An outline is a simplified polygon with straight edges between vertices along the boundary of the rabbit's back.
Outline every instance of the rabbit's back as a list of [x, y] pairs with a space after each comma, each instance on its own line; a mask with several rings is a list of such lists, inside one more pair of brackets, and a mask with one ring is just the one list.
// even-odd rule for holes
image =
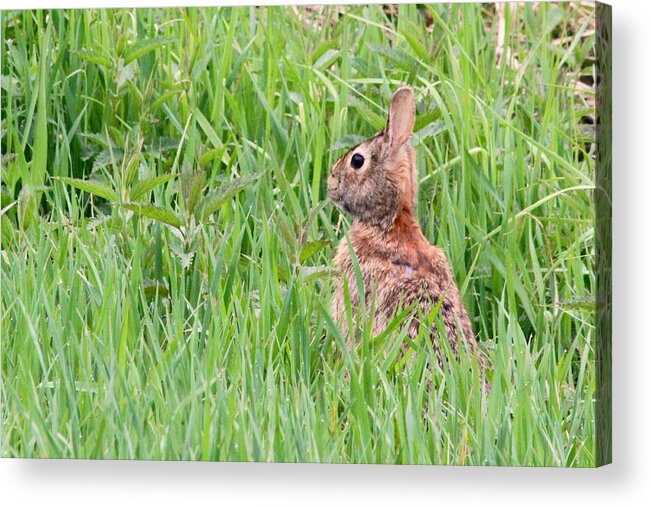
[[[414, 229], [411, 234], [402, 234], [399, 238], [377, 237], [359, 226], [353, 226], [350, 232], [350, 245], [354, 251], [364, 287], [366, 312], [373, 312], [374, 334], [382, 332], [400, 309], [413, 306], [408, 333], [411, 338], [416, 336], [419, 327], [418, 314], [428, 317], [436, 305], [441, 302], [439, 312], [453, 351], [456, 355], [459, 332], [474, 349], [474, 336], [470, 322], [444, 253], [438, 248], [430, 244], [420, 233], [420, 229]], [[347, 324], [344, 282], [346, 283], [353, 313], [356, 314], [360, 304], [357, 276], [347, 239], [343, 239], [339, 246], [335, 262], [342, 275], [337, 279], [332, 308], [335, 317], [347, 333]], [[432, 338], [437, 339], [436, 323], [432, 323]]]

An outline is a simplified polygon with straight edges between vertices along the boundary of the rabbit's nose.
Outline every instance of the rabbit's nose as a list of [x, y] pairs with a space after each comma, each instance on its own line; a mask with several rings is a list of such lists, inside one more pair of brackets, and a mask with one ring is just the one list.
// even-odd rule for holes
[[328, 194], [329, 198], [336, 202], [340, 198], [339, 191], [339, 180], [332, 175], [330, 175], [327, 182], [328, 184]]

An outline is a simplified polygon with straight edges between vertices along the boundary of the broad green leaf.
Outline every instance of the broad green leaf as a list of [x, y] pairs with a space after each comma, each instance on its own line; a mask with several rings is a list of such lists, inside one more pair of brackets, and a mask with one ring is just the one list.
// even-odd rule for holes
[[154, 188], [174, 179], [177, 176], [174, 174], [164, 174], [137, 181], [129, 193], [131, 201], [136, 201], [145, 195]]
[[425, 126], [413, 134], [412, 139], [415, 143], [421, 142], [433, 136], [437, 135], [447, 129], [443, 122], [439, 120], [440, 121], [435, 121]]
[[76, 52], [77, 56], [89, 62], [102, 67], [107, 68], [111, 67], [111, 61], [109, 57], [96, 50], [81, 49]]
[[300, 256], [300, 262], [302, 263], [313, 256], [324, 248], [331, 243], [327, 240], [316, 240], [314, 241], [310, 241], [303, 245], [301, 249]]
[[203, 192], [206, 178], [204, 170], [197, 170], [195, 171], [183, 171], [181, 178], [181, 189], [186, 209], [188, 213], [193, 215], [197, 203]]
[[174, 39], [170, 38], [154, 38], [152, 39], [142, 39], [127, 48], [124, 52], [123, 56], [125, 64], [126, 64], [166, 44], [174, 42]]
[[300, 277], [301, 275], [306, 282], [311, 282], [318, 279], [325, 278], [329, 277], [333, 275], [337, 272], [336, 268], [324, 265], [320, 265], [318, 266], [304, 266], [299, 269]]
[[134, 63], [125, 64], [122, 59], [118, 63], [117, 73], [117, 77], [116, 81], [118, 90], [128, 81], [132, 79], [135, 75], [136, 67]]
[[114, 189], [107, 184], [103, 182], [91, 180], [87, 180], [65, 177], [57, 177], [55, 178], [67, 184], [86, 192], [103, 198], [113, 202], [117, 201], [117, 195]]
[[122, 149], [114, 147], [111, 152], [108, 148], [101, 151], [97, 156], [93, 162], [92, 169], [94, 173], [99, 170], [109, 166], [114, 160], [120, 160], [124, 157], [124, 153]]
[[431, 60], [431, 50], [427, 48], [422, 44], [417, 35], [419, 32], [419, 27], [413, 22], [405, 19], [404, 22], [408, 28], [399, 32], [407, 41], [414, 52], [422, 61], [427, 62]]
[[386, 117], [383, 115], [381, 115], [370, 109], [368, 103], [357, 98], [352, 98], [352, 96], [349, 100], [350, 105], [355, 108], [362, 117], [375, 129], [379, 131], [385, 126], [386, 121]]
[[150, 204], [127, 203], [124, 207], [138, 214], [152, 219], [178, 228], [182, 225], [181, 219], [171, 210], [158, 205]]
[[263, 173], [255, 173], [247, 176], [234, 179], [227, 183], [223, 184], [218, 188], [212, 191], [203, 198], [199, 204], [200, 216], [201, 220], [205, 220], [214, 213], [229, 199], [241, 191], [249, 185], [261, 177]]
[[434, 105], [433, 109], [418, 114], [415, 123], [414, 128], [414, 132], [418, 132], [420, 130], [424, 128], [428, 125], [440, 119], [442, 114], [440, 109]]
[[149, 106], [149, 111], [156, 112], [165, 102], [173, 97], [178, 96], [181, 90], [175, 88], [162, 93], [161, 93], [159, 97]]
[[148, 297], [154, 297], [158, 296], [162, 297], [166, 297], [170, 294], [165, 284], [159, 281], [151, 279], [144, 279], [142, 287], [144, 294]]
[[378, 44], [369, 44], [369, 48], [377, 54], [385, 57], [399, 66], [403, 70], [412, 72], [420, 67], [420, 62], [403, 49], [397, 48], [393, 48]]
[[339, 56], [342, 51], [335, 49], [328, 49], [324, 54], [320, 56], [318, 60], [313, 64], [314, 68], [321, 70], [332, 65]]
[[20, 228], [23, 231], [27, 229], [33, 221], [36, 215], [37, 205], [37, 195], [30, 185], [26, 185], [22, 187], [18, 197], [18, 220]]

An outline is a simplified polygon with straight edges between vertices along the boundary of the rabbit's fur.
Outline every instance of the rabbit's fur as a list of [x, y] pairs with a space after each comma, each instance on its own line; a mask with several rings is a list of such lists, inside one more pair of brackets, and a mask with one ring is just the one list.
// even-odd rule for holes
[[[442, 298], [439, 314], [442, 318], [452, 351], [456, 356], [459, 342], [464, 339], [474, 353], [477, 349], [472, 327], [445, 255], [441, 249], [430, 244], [422, 233], [414, 209], [417, 196], [417, 173], [415, 163], [415, 152], [409, 142], [415, 120], [415, 97], [410, 87], [401, 87], [393, 95], [387, 125], [383, 131], [352, 149], [336, 162], [328, 179], [328, 195], [336, 205], [351, 215], [353, 221], [348, 236], [363, 278], [367, 311], [373, 309], [374, 334], [382, 332], [400, 307], [415, 305], [407, 334], [413, 339], [418, 332], [419, 314], [427, 317]], [[341, 276], [337, 279], [332, 307], [333, 316], [346, 334], [348, 323], [345, 307], [344, 282], [345, 277], [354, 316], [359, 307], [359, 292], [348, 241], [344, 236], [339, 245], [335, 260]], [[441, 360], [436, 323], [432, 323], [432, 339], [440, 364]], [[360, 168], [354, 168], [362, 159], [355, 154], [364, 157]]]

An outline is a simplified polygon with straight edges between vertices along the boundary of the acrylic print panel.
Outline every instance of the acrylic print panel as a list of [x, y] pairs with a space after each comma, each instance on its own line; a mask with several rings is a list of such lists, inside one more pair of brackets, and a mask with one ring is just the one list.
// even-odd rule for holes
[[2, 11], [2, 281], [1, 444], [3, 457], [591, 467], [610, 462], [610, 7], [588, 2], [512, 3], [17, 11]]

